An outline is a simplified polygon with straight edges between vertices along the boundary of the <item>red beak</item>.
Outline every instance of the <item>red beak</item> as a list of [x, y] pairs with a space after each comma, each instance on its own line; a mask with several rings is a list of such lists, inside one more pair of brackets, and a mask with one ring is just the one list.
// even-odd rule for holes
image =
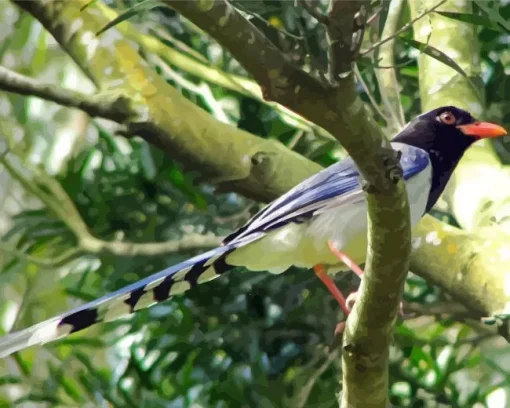
[[480, 138], [492, 138], [502, 136], [507, 134], [507, 131], [502, 127], [498, 125], [487, 122], [476, 122], [470, 124], [457, 126], [457, 128], [467, 135], [474, 136]]

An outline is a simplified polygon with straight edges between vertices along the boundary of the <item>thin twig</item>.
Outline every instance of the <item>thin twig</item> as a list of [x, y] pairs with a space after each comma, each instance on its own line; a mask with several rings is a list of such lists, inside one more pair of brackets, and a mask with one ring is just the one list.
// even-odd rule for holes
[[321, 366], [316, 370], [303, 387], [301, 391], [298, 395], [295, 400], [296, 407], [301, 408], [306, 406], [309, 396], [311, 392], [317, 381], [322, 375], [337, 358], [339, 353], [339, 348], [336, 348], [328, 354], [327, 358]]
[[357, 65], [356, 63], [354, 66], [354, 72], [359, 82], [367, 95], [368, 99], [369, 97], [370, 102], [374, 109], [385, 122], [385, 123], [389, 123], [389, 121], [379, 107], [373, 96], [368, 88], [367, 84], [365, 82]]
[[252, 204], [248, 204], [245, 208], [238, 212], [234, 214], [226, 216], [214, 216], [213, 219], [214, 223], [219, 224], [223, 224], [241, 220], [247, 220], [249, 219], [251, 210], [257, 206], [259, 205], [256, 203], [250, 203]]
[[306, 133], [302, 130], [300, 130], [296, 132], [296, 133], [290, 141], [287, 147], [292, 150], [294, 149], [297, 144], [305, 134]]
[[[375, 71], [375, 75], [378, 83], [382, 101], [388, 114], [392, 117], [392, 122], [388, 124], [393, 134], [399, 131], [405, 126], [405, 117], [403, 107], [400, 99], [399, 84], [397, 78], [395, 67], [392, 67], [395, 62], [394, 50], [395, 46], [395, 40], [391, 40], [381, 45], [378, 54], [379, 59], [385, 62], [389, 69], [382, 71]], [[394, 34], [397, 29], [405, 4], [405, 0], [392, 0], [389, 6], [388, 14], [382, 34], [383, 37], [389, 37]], [[375, 58], [374, 54], [371, 58]]]
[[118, 256], [145, 256], [149, 257], [195, 250], [202, 250], [214, 248], [221, 244], [222, 238], [211, 233], [209, 234], [186, 234], [181, 238], [162, 242], [142, 243], [135, 243], [115, 241], [105, 241], [92, 237], [87, 237], [80, 240], [80, 246], [85, 252], [96, 254], [110, 254]]
[[367, 19], [366, 24], [367, 25], [371, 24], [380, 14], [383, 9], [381, 6], [372, 16], [371, 16]]
[[86, 112], [92, 116], [97, 116], [121, 122], [127, 117], [122, 108], [121, 97], [109, 98], [104, 95], [87, 95], [74, 91], [49, 84], [43, 83], [0, 66], [0, 90], [2, 90], [28, 96], [36, 96], [46, 100], [54, 102], [63, 106], [80, 109]]
[[360, 52], [358, 55], [363, 56], [373, 51], [379, 47], [383, 44], [395, 38], [400, 34], [410, 28], [414, 23], [427, 15], [448, 1], [446, 0], [441, 0], [440, 2], [431, 8], [428, 9], [405, 25], [400, 29], [396, 31], [393, 35], [389, 36], [374, 44], [369, 48]]
[[289, 32], [286, 30], [275, 26], [261, 16], [254, 12], [241, 5], [239, 1], [234, 4], [234, 7], [239, 9], [244, 12], [250, 15], [260, 21], [264, 23], [269, 27], [271, 27], [284, 35], [292, 38], [298, 40], [303, 40], [304, 38], [305, 37], [298, 36]]
[[64, 265], [69, 262], [83, 253], [83, 250], [80, 248], [71, 248], [65, 251], [57, 257], [53, 258], [45, 258], [37, 257], [30, 255], [25, 252], [3, 242], [0, 242], [0, 252], [4, 252], [23, 259], [28, 262], [32, 263], [42, 268], [48, 269], [52, 269], [60, 267]]

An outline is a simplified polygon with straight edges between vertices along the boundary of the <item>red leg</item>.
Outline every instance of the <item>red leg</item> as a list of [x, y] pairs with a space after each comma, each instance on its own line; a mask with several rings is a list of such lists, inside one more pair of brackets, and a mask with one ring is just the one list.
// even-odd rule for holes
[[[348, 255], [337, 249], [332, 241], [328, 241], [328, 246], [331, 252], [342, 262], [360, 277], [360, 280], [363, 276], [364, 272]], [[347, 298], [345, 302], [347, 310], [352, 310], [356, 297], [357, 292], [352, 292]], [[403, 315], [403, 304], [401, 301], [399, 310], [402, 317]]]
[[348, 315], [350, 311], [347, 307], [345, 298], [341, 292], [337, 287], [333, 281], [327, 274], [324, 269], [324, 265], [317, 265], [313, 268], [316, 275], [324, 284], [328, 289], [335, 299], [337, 300], [345, 314]]
[[358, 275], [361, 279], [364, 273], [364, 272], [349, 256], [337, 249], [332, 241], [328, 241], [328, 246], [331, 252], [342, 262], [354, 272]]

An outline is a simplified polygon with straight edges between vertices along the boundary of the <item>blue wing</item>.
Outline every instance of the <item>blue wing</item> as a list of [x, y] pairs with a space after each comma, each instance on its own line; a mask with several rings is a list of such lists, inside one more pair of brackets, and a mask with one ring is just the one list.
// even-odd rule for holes
[[[360, 174], [352, 158], [348, 157], [310, 177], [267, 206], [254, 216], [247, 224], [225, 238], [224, 243], [229, 243], [253, 233], [265, 232], [277, 228], [290, 222], [301, 222], [313, 216], [317, 211], [330, 204], [332, 200], [353, 193], [361, 191]], [[425, 169], [430, 163], [428, 153], [419, 148], [401, 143], [392, 143], [392, 147], [402, 153], [400, 162], [404, 173], [404, 179], [407, 180]]]

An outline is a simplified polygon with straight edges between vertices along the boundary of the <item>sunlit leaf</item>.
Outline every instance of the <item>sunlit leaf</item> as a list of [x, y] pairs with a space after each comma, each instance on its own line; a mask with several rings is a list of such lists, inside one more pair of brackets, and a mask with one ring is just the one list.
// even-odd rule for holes
[[39, 72], [43, 71], [45, 66], [47, 62], [47, 33], [43, 30], [38, 37], [36, 48], [32, 61], [31, 66], [33, 72]]
[[438, 11], [437, 13], [446, 17], [463, 22], [470, 23], [470, 24], [479, 25], [490, 29], [500, 31], [504, 31], [504, 28], [489, 18], [480, 15], [464, 13], [446, 12]]
[[84, 11], [84, 10], [92, 5], [98, 1], [99, 0], [90, 0], [90, 1], [85, 4], [85, 5], [80, 8], [80, 11]]
[[411, 39], [400, 36], [399, 38], [404, 42], [409, 45], [423, 53], [439, 61], [453, 69], [467, 79], [469, 83], [473, 89], [479, 96], [480, 100], [483, 99], [477, 86], [462, 68], [451, 58], [443, 52], [436, 48], [424, 43]]
[[154, 8], [164, 6], [159, 0], [145, 0], [133, 6], [128, 9], [124, 12], [120, 14], [114, 19], [108, 23], [95, 34], [98, 36], [100, 35], [109, 29], [134, 16], [143, 11], [148, 11]]

